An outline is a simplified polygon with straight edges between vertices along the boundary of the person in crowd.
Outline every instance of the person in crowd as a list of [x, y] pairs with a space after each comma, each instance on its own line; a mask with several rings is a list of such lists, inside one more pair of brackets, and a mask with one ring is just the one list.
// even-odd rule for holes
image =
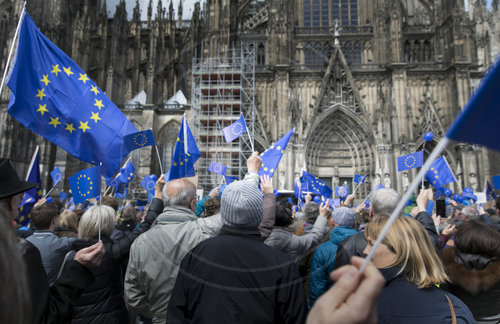
[[203, 213], [205, 210], [205, 203], [208, 199], [217, 198], [219, 197], [221, 187], [214, 187], [209, 193], [209, 194], [199, 201], [197, 202], [196, 209], [196, 216], [200, 217]]
[[[48, 278], [41, 259], [40, 253], [34, 245], [21, 238], [16, 249], [21, 257], [25, 266], [29, 300], [31, 312], [27, 313], [27, 322], [32, 323], [63, 323], [67, 321], [72, 307], [85, 287], [89, 286], [95, 279], [88, 269], [100, 265], [104, 252], [102, 241], [76, 253], [73, 259], [68, 259], [66, 266], [61, 269], [61, 274], [52, 287], [49, 290]], [[37, 186], [37, 184], [20, 180], [8, 159], [0, 158], [0, 218], [4, 218], [8, 222], [12, 222], [18, 215], [18, 209], [24, 192]], [[23, 275], [21, 267], [18, 275]], [[10, 226], [6, 231], [13, 230]]]
[[488, 224], [473, 219], [458, 226], [454, 242], [454, 247], [445, 248], [442, 252], [442, 259], [447, 273], [450, 279], [448, 283], [441, 287], [460, 298], [469, 308], [478, 323], [498, 323], [500, 319], [500, 233]]
[[119, 230], [125, 232], [129, 232], [133, 231], [136, 227], [137, 223], [136, 218], [136, 211], [134, 207], [132, 206], [126, 206], [121, 212], [120, 223], [115, 227]]
[[321, 205], [320, 214], [316, 219], [313, 228], [306, 235], [298, 236], [288, 232], [288, 231], [284, 228], [292, 223], [292, 217], [291, 205], [287, 202], [279, 202], [276, 207], [275, 225], [271, 233], [264, 243], [289, 255], [296, 262], [312, 248], [316, 246], [324, 236], [328, 221], [328, 218], [331, 212], [327, 204], [326, 203]]
[[78, 221], [79, 219], [76, 213], [68, 209], [64, 209], [60, 214], [58, 220], [58, 226], [54, 229], [54, 233], [59, 237], [67, 237], [69, 238], [78, 236]]
[[81, 240], [73, 243], [74, 248], [78, 250], [92, 243], [99, 236], [99, 220], [102, 219], [101, 232], [101, 237], [106, 253], [100, 266], [91, 270], [96, 278], [95, 282], [85, 289], [72, 310], [72, 323], [127, 323], [128, 317], [122, 291], [122, 278], [121, 274], [122, 264], [126, 261], [129, 254], [131, 244], [141, 234], [147, 231], [156, 218], [161, 212], [164, 204], [160, 198], [165, 181], [163, 174], [158, 180], [155, 187], [155, 194], [145, 220], [135, 231], [124, 233], [124, 237], [118, 241], [113, 241], [109, 238], [115, 227], [115, 212], [110, 206], [92, 206], [82, 215], [78, 230]]
[[205, 209], [203, 213], [202, 212], [203, 217], [209, 217], [217, 214], [220, 210], [220, 200], [217, 198], [210, 198], [206, 200], [204, 204]]
[[[196, 188], [188, 179], [170, 180], [164, 188], [163, 199], [166, 207], [158, 218], [154, 227], [136, 240], [132, 246], [125, 279], [125, 296], [127, 304], [141, 315], [151, 318], [154, 323], [164, 323], [171, 294], [182, 258], [193, 248], [201, 242], [218, 234], [222, 226], [221, 214], [199, 219], [195, 214], [196, 206]], [[270, 200], [268, 209], [264, 208], [264, 219], [259, 229], [263, 238], [271, 232], [274, 224], [275, 206], [275, 196], [271, 193], [266, 193], [263, 201]], [[253, 183], [257, 186], [260, 178], [257, 173], [261, 166], [261, 159], [255, 151], [247, 161], [248, 173], [243, 181]]]
[[256, 323], [278, 322], [283, 323], [301, 323], [305, 321], [308, 309], [303, 288], [297, 266], [289, 256], [262, 243], [258, 225], [262, 222], [263, 208], [262, 194], [254, 184], [245, 181], [233, 182], [224, 190], [221, 201], [221, 214], [223, 225], [219, 236], [201, 242], [183, 258], [167, 310], [167, 323], [239, 323], [243, 322]]
[[[393, 189], [385, 188], [374, 191], [372, 194], [370, 204], [370, 218], [373, 220], [378, 218], [389, 217], [397, 205], [400, 199], [400, 195]], [[363, 233], [358, 233], [347, 238], [338, 245], [335, 261], [335, 269], [348, 264], [352, 256], [359, 256], [364, 257], [363, 252], [367, 243], [364, 237]], [[433, 195], [427, 190], [421, 190], [417, 198], [418, 215], [414, 218], [421, 223], [427, 231], [437, 251], [441, 249], [441, 243], [439, 239], [431, 216], [427, 214], [426, 209], [429, 199], [429, 195]]]
[[34, 207], [31, 212], [31, 222], [37, 230], [30, 236], [26, 240], [33, 244], [39, 251], [41, 255], [43, 264], [49, 280], [49, 286], [52, 286], [56, 279], [62, 263], [66, 254], [71, 250], [71, 246], [75, 238], [69, 238], [65, 237], [61, 238], [54, 234], [54, 230], [58, 221], [58, 217], [60, 210], [60, 205], [53, 201], [49, 203], [44, 202]]
[[354, 228], [356, 217], [355, 212], [346, 207], [339, 207], [334, 210], [332, 217], [332, 221], [334, 227], [330, 235], [329, 241], [322, 244], [318, 247], [314, 253], [310, 272], [309, 285], [309, 305], [312, 306], [315, 302], [328, 288], [332, 286], [332, 282], [329, 278], [329, 274], [333, 271], [338, 244], [348, 237], [358, 233]]
[[[312, 232], [315, 223], [317, 218], [320, 214], [320, 205], [313, 201], [309, 201], [304, 204], [302, 210], [304, 215], [303, 218], [303, 225], [298, 228], [295, 234], [299, 236]], [[306, 197], [306, 201], [308, 201], [307, 196], [311, 196], [308, 194]], [[327, 231], [325, 228], [323, 231]], [[321, 234], [326, 234], [325, 232]]]
[[[474, 323], [474, 319], [470, 311], [462, 301], [453, 295], [438, 288], [435, 286], [448, 280], [444, 267], [425, 229], [419, 222], [412, 218], [403, 216], [399, 216], [388, 230], [387, 234], [374, 252], [373, 257], [373, 262], [380, 270], [386, 280], [386, 284], [378, 301], [378, 322], [383, 323]], [[389, 219], [385, 217], [376, 219], [369, 223], [364, 233], [367, 244], [363, 254], [369, 254], [374, 243]]]
[[472, 206], [463, 206], [459, 211], [455, 212], [454, 216], [452, 220], [453, 225], [449, 224], [445, 227], [439, 236], [440, 241], [442, 247], [446, 248], [454, 245], [455, 236], [456, 232], [456, 227], [461, 224], [471, 221], [480, 221], [480, 214], [476, 208]]
[[334, 324], [343, 323], [356, 324], [377, 323], [377, 298], [380, 295], [385, 284], [384, 278], [373, 264], [369, 261], [362, 275], [359, 270], [365, 259], [354, 256], [351, 260], [352, 265], [346, 265], [336, 270], [330, 274], [330, 279], [336, 283], [315, 302], [307, 317], [307, 324]]
[[103, 196], [101, 200], [101, 205], [104, 205], [112, 207], [115, 211], [118, 211], [120, 207], [120, 203], [118, 199], [114, 197], [110, 196]]

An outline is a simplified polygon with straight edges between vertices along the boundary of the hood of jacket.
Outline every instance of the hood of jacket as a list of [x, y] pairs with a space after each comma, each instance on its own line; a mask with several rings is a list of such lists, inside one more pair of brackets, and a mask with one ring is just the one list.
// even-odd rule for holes
[[348, 237], [357, 233], [358, 232], [354, 229], [350, 227], [346, 226], [338, 226], [340, 227], [335, 227], [331, 232], [329, 240], [336, 245], [337, 245]]
[[194, 220], [198, 219], [193, 211], [188, 208], [180, 206], [169, 206], [164, 208], [163, 212], [157, 217], [153, 225], [160, 224], [176, 224]]
[[450, 247], [443, 250], [442, 255], [442, 260], [452, 283], [461, 287], [470, 293], [474, 294], [491, 289], [495, 285], [500, 284], [500, 260], [494, 260], [485, 267], [481, 269], [468, 268], [462, 263], [464, 258], [471, 260], [480, 260], [477, 258], [472, 257], [470, 258], [464, 257], [464, 253], [459, 253], [461, 257], [457, 257], [458, 250], [454, 247]]

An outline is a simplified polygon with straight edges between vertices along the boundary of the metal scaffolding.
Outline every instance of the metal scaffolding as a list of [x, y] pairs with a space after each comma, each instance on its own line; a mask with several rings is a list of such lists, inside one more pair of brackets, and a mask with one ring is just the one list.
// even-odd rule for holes
[[[255, 126], [255, 44], [242, 41], [238, 46], [232, 47], [224, 57], [194, 58], [192, 70], [191, 124], [202, 156], [199, 161], [197, 170], [198, 178], [198, 186], [206, 191], [223, 183], [223, 176], [207, 171], [211, 161], [223, 164], [228, 168], [225, 174], [242, 179], [246, 171], [246, 160], [252, 154]], [[243, 113], [247, 127], [247, 132], [231, 143], [226, 143], [221, 129], [233, 123], [240, 117], [240, 113]]]

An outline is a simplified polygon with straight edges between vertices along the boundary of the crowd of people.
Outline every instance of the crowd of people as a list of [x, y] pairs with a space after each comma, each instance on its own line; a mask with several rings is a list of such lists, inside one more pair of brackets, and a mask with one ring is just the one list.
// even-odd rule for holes
[[7, 159], [0, 159], [0, 285], [4, 288], [0, 294], [0, 323], [276, 323], [484, 323], [500, 323], [500, 237], [499, 226], [500, 198], [496, 203], [496, 210], [486, 212], [480, 205], [465, 206], [452, 200], [453, 212], [446, 218], [427, 213], [428, 200], [434, 199], [431, 189], [420, 190], [411, 213], [399, 215], [364, 271], [359, 273], [363, 262], [401, 198], [396, 190], [385, 188], [372, 192], [368, 204], [352, 205], [356, 195], [349, 195], [340, 207], [332, 209], [326, 201], [318, 204], [309, 193], [298, 210], [286, 199], [276, 195], [271, 178], [258, 176], [262, 161], [256, 151], [247, 161], [247, 173], [244, 179], [213, 190], [198, 202], [195, 184], [185, 178], [165, 182], [163, 175], [156, 183], [154, 196], [144, 212], [132, 205], [122, 204], [115, 198], [105, 196], [94, 206], [69, 211], [56, 199], [38, 201], [30, 213], [31, 226], [29, 230], [18, 230], [15, 221], [24, 192], [37, 184], [21, 180]]

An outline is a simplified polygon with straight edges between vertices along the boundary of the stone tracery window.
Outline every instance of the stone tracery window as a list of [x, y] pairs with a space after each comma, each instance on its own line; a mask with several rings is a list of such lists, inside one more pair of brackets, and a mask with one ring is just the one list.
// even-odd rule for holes
[[338, 20], [342, 25], [346, 26], [350, 25], [354, 26], [358, 26], [358, 5], [357, 0], [304, 0], [303, 11], [304, 27], [328, 27], [334, 25], [335, 20]]

